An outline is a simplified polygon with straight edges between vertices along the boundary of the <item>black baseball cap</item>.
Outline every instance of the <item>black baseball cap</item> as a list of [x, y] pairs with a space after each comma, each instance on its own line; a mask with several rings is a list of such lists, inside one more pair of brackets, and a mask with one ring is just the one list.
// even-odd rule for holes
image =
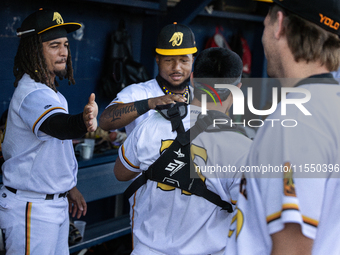
[[179, 24], [175, 21], [174, 23], [166, 26], [161, 30], [158, 36], [155, 52], [161, 55], [183, 55], [192, 54], [197, 52], [196, 44], [194, 35], [191, 29], [185, 25]]
[[39, 10], [33, 13], [26, 18], [22, 23], [21, 27], [17, 29], [17, 36], [23, 38], [36, 34], [48, 34], [48, 36], [42, 41], [46, 41], [46, 38], [50, 40], [61, 37], [80, 28], [82, 24], [72, 22], [70, 23], [64, 23], [62, 16], [57, 12], [50, 9], [46, 9], [40, 8]]
[[275, 3], [280, 6], [289, 11], [311, 22], [316, 24], [326, 30], [335, 34], [340, 35], [340, 0], [255, 0], [258, 1], [270, 3]]

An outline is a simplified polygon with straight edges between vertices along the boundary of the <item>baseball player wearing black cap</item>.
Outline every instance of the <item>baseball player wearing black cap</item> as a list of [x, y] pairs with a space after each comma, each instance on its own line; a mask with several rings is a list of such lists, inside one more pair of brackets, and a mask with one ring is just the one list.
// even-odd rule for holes
[[[129, 199], [132, 208], [131, 213], [134, 246], [133, 255], [156, 254], [186, 255], [193, 254], [197, 255], [218, 254], [223, 254], [225, 248], [229, 225], [232, 215], [215, 204], [201, 197], [163, 183], [148, 180]], [[171, 122], [156, 112], [145, 120], [133, 130], [119, 150], [119, 157], [116, 162], [114, 171], [118, 180], [125, 181], [133, 178], [146, 170], [162, 155], [169, 153], [174, 158], [165, 170], [172, 169], [172, 179], [184, 164], [189, 165], [184, 150], [172, 150], [169, 146], [180, 132], [173, 131]], [[203, 51], [198, 55], [194, 65], [194, 78], [195, 96], [192, 102], [188, 107], [188, 113], [182, 120], [184, 129], [188, 130], [196, 121], [201, 111], [201, 95], [213, 94], [217, 101], [217, 96], [208, 88], [198, 83], [203, 80], [213, 80], [217, 78], [222, 84], [231, 83], [240, 87], [240, 80], [243, 66], [240, 57], [235, 53], [227, 49], [219, 48], [211, 48]], [[231, 165], [236, 167], [243, 164], [251, 144], [251, 140], [238, 132], [222, 131], [213, 133], [203, 132], [194, 139], [190, 145], [192, 159], [197, 166], [226, 166]], [[219, 195], [221, 199], [230, 203], [238, 192], [238, 172], [210, 173], [206, 171], [202, 171], [207, 189]], [[217, 105], [212, 101], [207, 100], [207, 108], [212, 109], [225, 113], [232, 103], [232, 99], [229, 89], [218, 89], [222, 103]], [[154, 171], [158, 172], [162, 170], [158, 166]]]
[[154, 112], [155, 105], [162, 105], [172, 103], [176, 101], [181, 102], [189, 102], [190, 96], [189, 77], [191, 72], [194, 59], [194, 55], [197, 51], [196, 44], [194, 35], [190, 28], [184, 25], [175, 23], [166, 26], [161, 30], [158, 36], [156, 50], [156, 62], [158, 66], [159, 72], [156, 78], [142, 83], [130, 85], [117, 94], [117, 96], [109, 105], [100, 116], [99, 124], [102, 129], [107, 130], [112, 130], [124, 127], [128, 136], [133, 128], [144, 119]]
[[[339, 218], [340, 202], [338, 195], [340, 191], [339, 171], [340, 163], [340, 134], [339, 130], [340, 120], [339, 110], [340, 106], [340, 86], [330, 72], [338, 69], [340, 60], [340, 28], [340, 0], [274, 0], [264, 22], [264, 30], [262, 40], [268, 63], [267, 71], [269, 76], [279, 78], [283, 86], [288, 92], [287, 97], [268, 118], [279, 122], [285, 119], [295, 120], [296, 125], [289, 126], [265, 124], [257, 132], [247, 160], [247, 166], [260, 171], [255, 173], [245, 173], [245, 178], [241, 181], [240, 190], [234, 221], [231, 225], [226, 254], [334, 254], [340, 254], [340, 247], [338, 241], [340, 234], [340, 222]], [[297, 102], [305, 101], [297, 107], [293, 104], [285, 105], [288, 101]], [[294, 89], [311, 96], [304, 99], [303, 93], [294, 93]], [[286, 116], [280, 113], [286, 107]]]
[[2, 148], [5, 161], [2, 167], [4, 184], [0, 192], [0, 228], [4, 231], [6, 254], [16, 255], [29, 254], [36, 255], [47, 254], [64, 255], [69, 254], [68, 244], [69, 224], [69, 212], [78, 217], [86, 214], [87, 206], [83, 197], [76, 187], [78, 166], [71, 139], [82, 137], [87, 131], [91, 132], [97, 129], [97, 121], [98, 107], [95, 101], [95, 95], [91, 94], [88, 104], [84, 108], [84, 112], [77, 115], [68, 115], [68, 107], [66, 99], [56, 88], [57, 84], [56, 77], [69, 79], [69, 83], [75, 83], [73, 76], [72, 63], [67, 34], [82, 26], [77, 23], [64, 23], [62, 16], [56, 11], [45, 9], [40, 9], [26, 18], [19, 29], [17, 34], [21, 39], [15, 59], [13, 71], [16, 79], [14, 83], [15, 89], [9, 108], [5, 135]]

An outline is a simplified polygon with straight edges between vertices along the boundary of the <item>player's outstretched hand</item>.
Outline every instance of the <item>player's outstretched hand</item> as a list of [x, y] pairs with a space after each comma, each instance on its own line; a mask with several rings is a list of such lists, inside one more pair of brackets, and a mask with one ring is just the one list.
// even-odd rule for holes
[[69, 212], [72, 213], [72, 217], [74, 217], [77, 215], [78, 220], [81, 216], [81, 215], [85, 216], [87, 211], [87, 205], [84, 198], [83, 197], [79, 190], [75, 187], [70, 190], [68, 195], [69, 207]]
[[92, 132], [96, 131], [97, 127], [98, 123], [97, 125], [98, 106], [96, 102], [95, 101], [95, 95], [96, 94], [92, 93], [89, 98], [89, 100], [87, 104], [84, 108], [83, 115], [84, 122], [87, 128], [87, 129], [88, 132]]
[[187, 100], [184, 96], [180, 95], [166, 95], [158, 97], [148, 99], [148, 104], [150, 109], [156, 109], [154, 108], [158, 105], [164, 105], [174, 103], [177, 101], [178, 102], [186, 102]]

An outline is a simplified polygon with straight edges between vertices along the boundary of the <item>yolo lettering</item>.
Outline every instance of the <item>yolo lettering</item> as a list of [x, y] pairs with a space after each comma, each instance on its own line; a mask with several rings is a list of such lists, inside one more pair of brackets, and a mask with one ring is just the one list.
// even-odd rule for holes
[[338, 30], [338, 29], [340, 25], [338, 22], [333, 22], [335, 21], [329, 18], [330, 17], [324, 16], [324, 15], [320, 13], [319, 16], [320, 14], [320, 23], [322, 23], [333, 29]]

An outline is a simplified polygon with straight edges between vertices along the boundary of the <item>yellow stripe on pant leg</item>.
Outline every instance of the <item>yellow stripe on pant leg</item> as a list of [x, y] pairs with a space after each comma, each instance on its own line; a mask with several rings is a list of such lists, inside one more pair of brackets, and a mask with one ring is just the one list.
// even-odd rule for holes
[[32, 203], [30, 202], [28, 202], [26, 206], [26, 250], [25, 255], [30, 255], [30, 248], [31, 230], [31, 217]]

